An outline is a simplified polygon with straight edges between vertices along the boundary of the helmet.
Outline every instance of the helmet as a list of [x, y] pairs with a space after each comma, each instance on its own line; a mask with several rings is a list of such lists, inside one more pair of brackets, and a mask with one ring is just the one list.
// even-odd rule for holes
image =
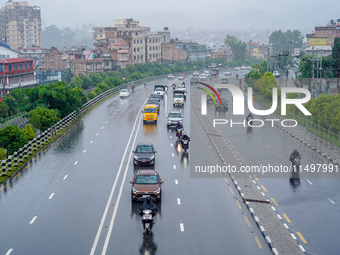
[[294, 147], [294, 151], [297, 151], [296, 147], [295, 149]]
[[183, 136], [187, 136], [187, 133], [185, 132], [184, 131]]
[[178, 121], [177, 124], [180, 125], [180, 121]]
[[151, 197], [149, 195], [146, 199], [146, 202], [149, 203], [151, 202]]

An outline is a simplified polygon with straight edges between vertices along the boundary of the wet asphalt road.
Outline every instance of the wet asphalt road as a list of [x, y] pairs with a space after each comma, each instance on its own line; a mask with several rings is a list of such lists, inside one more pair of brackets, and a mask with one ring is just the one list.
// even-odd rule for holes
[[[178, 110], [184, 114], [184, 128], [195, 140], [187, 153], [181, 152], [173, 130], [166, 130], [166, 110], [172, 110], [172, 94], [170, 86], [168, 96], [162, 100], [158, 123], [143, 125], [141, 118], [141, 107], [152, 91], [153, 83], [145, 89], [139, 85], [128, 99], [120, 99], [117, 95], [103, 102], [90, 112], [69, 131], [38, 157], [4, 189], [0, 191], [0, 216], [2, 217], [0, 239], [0, 254], [187, 254], [270, 254], [270, 250], [256, 226], [245, 206], [241, 202], [236, 190], [229, 179], [190, 179], [190, 153], [198, 153], [205, 164], [216, 162], [216, 156], [198, 124], [196, 129], [189, 128], [190, 120], [189, 95], [184, 107]], [[158, 204], [159, 212], [156, 216], [152, 235], [146, 236], [143, 232], [140, 216], [137, 214], [140, 204], [131, 202], [130, 195], [131, 183], [134, 172], [131, 157], [135, 143], [141, 141], [153, 142], [157, 151], [155, 167], [164, 181], [162, 203]], [[171, 85], [172, 82], [162, 81]]]

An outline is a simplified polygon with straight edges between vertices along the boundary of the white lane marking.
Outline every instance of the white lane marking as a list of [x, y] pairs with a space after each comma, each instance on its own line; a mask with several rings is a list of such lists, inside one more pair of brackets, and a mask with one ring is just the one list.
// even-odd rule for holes
[[299, 245], [300, 249], [304, 252], [306, 252], [306, 251], [302, 245]]
[[[95, 253], [101, 233], [103, 228], [104, 222], [107, 216], [108, 211], [110, 207], [112, 198], [113, 198], [114, 192], [116, 189], [116, 187], [124, 161], [130, 143], [134, 132], [137, 121], [141, 119], [141, 115], [139, 113], [141, 112], [143, 105], [142, 106], [139, 110], [134, 123], [131, 133], [124, 152], [121, 163], [119, 168], [109, 196], [104, 212], [99, 226], [97, 232], [93, 245], [91, 249], [90, 255], [92, 255]], [[118, 196], [115, 209], [116, 210], [120, 197]], [[103, 250], [104, 255], [106, 251], [107, 250]], [[115, 217], [115, 213], [114, 213], [112, 217]], [[128, 168], [129, 164], [127, 164]], [[121, 192], [122, 188], [120, 188]], [[138, 126], [139, 127], [140, 123]], [[131, 153], [130, 156], [132, 155]], [[125, 174], [124, 177], [126, 176]], [[124, 186], [124, 181], [123, 184]]]
[[52, 193], [49, 198], [50, 199], [52, 199], [55, 193]]
[[173, 169], [176, 169], [176, 165], [173, 165]]
[[169, 137], [172, 138], [172, 136]]
[[178, 185], [178, 180], [175, 180], [175, 184]]
[[295, 235], [292, 233], [291, 232], [291, 236], [294, 237], [292, 238], [296, 240], [297, 239]]
[[286, 229], [289, 229], [288, 225], [286, 223], [282, 224], [284, 225]]
[[172, 155], [173, 158], [175, 156], [173, 152]]
[[330, 198], [327, 199], [333, 204], [335, 204], [335, 202]]
[[177, 204], [180, 205], [181, 205], [181, 201], [180, 198], [177, 198]]
[[100, 135], [98, 134], [100, 133], [96, 133], [96, 136]]
[[171, 147], [173, 147], [173, 144], [171, 144]]
[[91, 145], [93, 142], [94, 141], [90, 141]]
[[67, 175], [65, 175], [63, 179], [64, 180], [69, 176]]
[[104, 127], [101, 127], [102, 130]]
[[83, 152], [84, 154], [86, 152], [86, 148]]
[[78, 161], [75, 161], [74, 165], [77, 165]]
[[313, 185], [313, 183], [311, 181], [307, 180], [306, 181], [311, 185]]
[[272, 147], [270, 145], [266, 145], [270, 148]]
[[9, 249], [5, 255], [10, 255], [13, 250], [14, 249]]
[[37, 218], [37, 216], [34, 216], [30, 223], [28, 224], [33, 224]]
[[180, 223], [180, 231], [183, 232], [184, 232], [184, 224], [182, 223]]
[[281, 158], [283, 157], [279, 154], [277, 155]]

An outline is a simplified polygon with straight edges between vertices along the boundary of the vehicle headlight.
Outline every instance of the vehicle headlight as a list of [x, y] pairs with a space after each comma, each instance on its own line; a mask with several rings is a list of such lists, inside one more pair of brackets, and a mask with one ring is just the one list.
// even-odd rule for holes
[[161, 192], [161, 188], [159, 188], [155, 191], [153, 192], [157, 195]]
[[138, 158], [135, 154], [134, 157], [134, 159], [138, 160]]
[[139, 191], [132, 187], [132, 192], [135, 194], [139, 193]]
[[153, 160], [155, 157], [153, 154], [150, 158], [150, 160]]
[[145, 117], [146, 117], [145, 113], [144, 116]]

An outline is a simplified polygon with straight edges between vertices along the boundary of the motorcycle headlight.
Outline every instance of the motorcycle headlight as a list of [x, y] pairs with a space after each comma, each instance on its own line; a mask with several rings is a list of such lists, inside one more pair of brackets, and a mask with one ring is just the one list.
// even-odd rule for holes
[[139, 191], [134, 188], [132, 188], [132, 192], [135, 194], [139, 193]]
[[153, 154], [150, 158], [150, 160], [153, 160], [155, 157]]
[[153, 192], [157, 195], [160, 193], [161, 189], [159, 188], [155, 191]]

